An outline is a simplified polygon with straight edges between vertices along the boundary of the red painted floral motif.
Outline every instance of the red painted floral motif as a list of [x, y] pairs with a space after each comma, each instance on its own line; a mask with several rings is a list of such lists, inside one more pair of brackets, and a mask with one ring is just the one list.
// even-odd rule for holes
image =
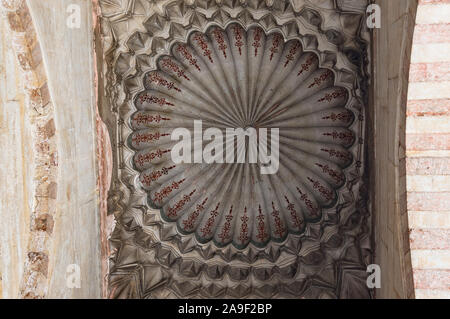
[[186, 76], [185, 71], [180, 68], [176, 63], [169, 58], [164, 58], [162, 61], [162, 66], [173, 72], [179, 77], [181, 78], [182, 77], [190, 81], [190, 79]]
[[265, 217], [263, 213], [262, 212], [260, 204], [259, 206], [259, 213], [257, 217], [258, 222], [257, 229], [258, 232], [256, 238], [260, 240], [262, 242], [264, 242], [268, 236], [265, 229]]
[[187, 49], [188, 48], [184, 45], [179, 45], [176, 50], [181, 53], [184, 58], [199, 71], [201, 71], [197, 61]]
[[239, 26], [236, 25], [232, 27], [233, 33], [235, 40], [235, 45], [238, 49], [239, 50], [239, 54], [242, 55], [242, 47], [244, 44], [242, 40], [243, 39], [242, 34], [242, 28]]
[[344, 123], [348, 123], [352, 120], [352, 116], [351, 112], [347, 111], [342, 112], [337, 114], [333, 112], [332, 111], [331, 115], [323, 117], [322, 119], [330, 119], [334, 122], [338, 120], [344, 122]]
[[287, 56], [286, 57], [286, 61], [284, 65], [284, 67], [288, 67], [287, 66], [290, 62], [294, 60], [294, 57], [297, 52], [297, 51], [301, 46], [299, 41], [295, 41], [292, 45], [289, 51]]
[[154, 196], [154, 202], [158, 202], [161, 203], [163, 199], [169, 195], [173, 190], [178, 189], [179, 189], [180, 185], [186, 180], [184, 179], [181, 180], [177, 182], [172, 182], [172, 184], [167, 186], [160, 191], [161, 192], [156, 192]]
[[307, 88], [311, 88], [315, 86], [315, 85], [319, 86], [328, 78], [332, 76], [333, 72], [329, 70], [328, 70], [319, 77], [318, 78], [314, 78], [314, 82]]
[[309, 71], [310, 68], [314, 62], [316, 58], [316, 56], [315, 55], [311, 55], [305, 62], [306, 63], [301, 64], [301, 68], [298, 73], [297, 76], [299, 76], [305, 71]]
[[326, 199], [328, 200], [332, 200], [334, 198], [333, 193], [331, 190], [321, 185], [319, 181], [316, 181], [309, 177], [308, 176], [308, 180], [313, 184], [313, 188], [318, 190], [321, 195]]
[[197, 205], [195, 210], [189, 215], [188, 219], [183, 221], [184, 228], [186, 231], [193, 230], [194, 226], [195, 223], [201, 211], [202, 212], [203, 211], [205, 207], [204, 206], [208, 198], [206, 198], [202, 203]]
[[301, 230], [304, 223], [303, 219], [301, 218], [297, 215], [297, 211], [295, 210], [295, 206], [292, 202], [291, 204], [289, 200], [287, 197], [288, 196], [284, 196], [286, 201], [288, 205], [287, 208], [290, 213], [290, 215], [294, 224], [294, 227], [299, 228], [297, 229]]
[[340, 132], [334, 131], [330, 133], [323, 133], [324, 136], [330, 136], [334, 139], [332, 140], [338, 139], [342, 140], [346, 143], [349, 144], [353, 141], [354, 137], [352, 132]]
[[315, 165], [321, 168], [322, 168], [323, 172], [327, 174], [331, 177], [338, 183], [340, 183], [344, 181], [344, 178], [342, 174], [332, 169], [327, 165], [323, 165], [319, 163], [315, 163]]
[[170, 103], [164, 98], [159, 98], [155, 96], [153, 96], [147, 93], [146, 93], [139, 96], [139, 100], [141, 103], [145, 102], [149, 103], [158, 104], [161, 106], [167, 105], [172, 106], [174, 106], [174, 104]]
[[335, 157], [342, 160], [351, 160], [351, 156], [348, 152], [344, 152], [331, 149], [321, 149], [321, 151], [328, 153], [330, 158], [333, 157]]
[[142, 143], [147, 143], [159, 140], [162, 137], [166, 136], [170, 136], [170, 134], [162, 134], [159, 132], [155, 132], [157, 133], [151, 134], [152, 133], [137, 134], [133, 136], [132, 141], [137, 146], [141, 145], [139, 144]]
[[258, 28], [256, 28], [254, 34], [254, 41], [252, 45], [255, 49], [255, 57], [257, 56], [258, 52], [258, 48], [262, 47], [261, 46], [262, 30]]
[[222, 31], [221, 30], [216, 28], [212, 33], [213, 34], [215, 39], [219, 45], [219, 50], [221, 50], [223, 54], [225, 59], [227, 58], [226, 49], [228, 48], [225, 42]]
[[271, 54], [270, 56], [270, 60], [271, 62], [275, 53], [278, 53], [279, 49], [279, 46], [282, 40], [282, 36], [278, 34], [274, 34], [273, 39], [272, 45], [270, 49]]
[[220, 203], [221, 202], [219, 202], [213, 211], [210, 212], [210, 216], [207, 221], [204, 227], [200, 229], [200, 232], [202, 232], [203, 237], [210, 236], [212, 233], [212, 227], [215, 221], [215, 219], [219, 214], [218, 210]]
[[217, 236], [222, 240], [222, 243], [226, 240], [230, 238], [231, 222], [233, 219], [233, 215], [232, 213], [233, 207], [232, 205], [229, 212], [226, 216], [225, 219], [226, 221], [223, 228], [221, 233]]
[[212, 53], [208, 46], [208, 45], [204, 37], [201, 33], [196, 33], [193, 38], [197, 43], [200, 47], [203, 52], [203, 56], [208, 57], [208, 58], [212, 64], [213, 62], [213, 60], [211, 54]]
[[166, 80], [159, 75], [158, 73], [154, 72], [152, 73], [150, 73], [147, 78], [147, 81], [151, 83], [155, 83], [158, 85], [165, 87], [169, 90], [173, 89], [179, 92], [181, 92], [181, 90], [180, 89], [176, 87], [174, 83]]
[[170, 152], [172, 150], [164, 150], [158, 149], [157, 151], [145, 154], [141, 154], [137, 157], [136, 162], [141, 165], [142, 165], [146, 162], [148, 162], [156, 158], [161, 158], [163, 154]]
[[312, 202], [308, 197], [306, 193], [303, 193], [297, 186], [296, 188], [300, 195], [300, 198], [305, 204], [308, 208], [311, 214], [311, 215], [316, 217], [319, 215], [319, 211], [318, 209]]
[[168, 217], [172, 217], [172, 218], [176, 217], [178, 213], [184, 206], [184, 205], [190, 201], [192, 196], [196, 191], [196, 189], [195, 189], [189, 194], [184, 196], [181, 200], [176, 203], [174, 207], [169, 207], [169, 212], [167, 215]]
[[133, 122], [136, 124], [140, 125], [141, 124], [147, 124], [155, 122], [155, 123], [159, 123], [162, 121], [168, 121], [171, 119], [169, 118], [165, 118], [158, 114], [154, 116], [149, 114], [146, 114], [140, 113], [135, 117], [133, 118]]
[[344, 89], [339, 89], [330, 94], [328, 93], [322, 98], [317, 101], [319, 102], [321, 102], [325, 101], [330, 102], [334, 99], [336, 99], [340, 97], [345, 97], [347, 93], [348, 92]]
[[249, 230], [247, 222], [249, 221], [249, 217], [247, 215], [247, 207], [245, 207], [243, 216], [240, 218], [242, 222], [240, 232], [239, 240], [244, 244], [249, 239], [248, 234], [248, 230]]
[[176, 167], [177, 166], [172, 166], [167, 168], [165, 167], [164, 167], [160, 170], [154, 171], [149, 174], [144, 174], [141, 180], [142, 183], [148, 186], [152, 183], [151, 182], [158, 180], [161, 176], [166, 175], [168, 174], [169, 170], [170, 170]]
[[279, 211], [275, 208], [274, 203], [273, 201], [272, 204], [272, 208], [273, 210], [271, 214], [274, 218], [275, 224], [275, 232], [273, 232], [281, 238], [285, 232], [285, 228], [282, 221], [280, 217]]

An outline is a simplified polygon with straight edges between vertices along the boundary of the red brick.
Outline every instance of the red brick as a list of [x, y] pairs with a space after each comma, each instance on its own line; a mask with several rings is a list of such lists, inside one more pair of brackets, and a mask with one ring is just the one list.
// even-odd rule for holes
[[439, 134], [433, 133], [435, 134], [406, 134], [406, 149], [415, 151], [434, 150], [450, 150], [450, 134], [447, 133], [443, 134]]
[[410, 75], [409, 82], [433, 82], [450, 81], [450, 62], [440, 62], [438, 63], [425, 63], [411, 64], [410, 71]]
[[[449, 81], [450, 79], [450, 62], [441, 62], [437, 63], [430, 63], [426, 64], [426, 80], [429, 81]], [[448, 39], [448, 42], [450, 42], [450, 39]]]
[[428, 25], [416, 25], [414, 32], [414, 44], [438, 43], [445, 43], [449, 42], [450, 36], [450, 24], [430, 24]]
[[419, 5], [434, 4], [441, 4], [450, 3], [450, 0], [419, 0]]
[[450, 175], [450, 158], [408, 158], [406, 162], [406, 167], [407, 175]]
[[414, 281], [416, 289], [448, 289], [450, 286], [450, 270], [414, 270]]
[[[415, 228], [409, 233], [410, 248], [417, 253], [423, 250], [433, 252], [429, 258], [440, 258], [441, 254], [450, 249], [450, 229]], [[439, 212], [450, 211], [450, 192], [407, 192], [407, 210], [412, 211]], [[444, 269], [422, 270], [414, 269], [414, 285], [416, 290], [432, 292], [429, 296], [441, 296], [440, 291], [450, 291], [450, 269]], [[414, 44], [450, 43], [450, 18], [445, 21], [448, 23], [431, 24], [434, 18], [421, 16], [420, 24], [415, 26], [414, 37]], [[439, 82], [450, 81], [450, 62], [440, 62], [438, 63], [423, 63], [411, 64], [409, 82], [424, 82], [437, 85]], [[425, 134], [406, 134], [406, 150], [411, 151], [439, 151], [450, 150], [450, 134], [446, 133], [436, 134]], [[450, 158], [416, 158], [406, 159], [406, 175], [450, 175]], [[450, 115], [450, 99], [432, 99], [428, 100], [416, 100], [408, 101], [407, 110], [407, 117], [440, 117]], [[450, 4], [450, 0], [419, 0], [419, 6], [427, 12], [427, 9], [438, 10], [444, 10], [445, 6], [437, 7], [441, 4]], [[411, 180], [419, 181], [430, 177], [417, 177]], [[416, 223], [414, 227], [422, 227]]]
[[408, 101], [407, 110], [407, 116], [415, 116], [419, 117], [428, 116], [446, 116], [450, 114], [450, 99], [437, 99], [435, 100], [412, 100]]
[[425, 81], [427, 74], [427, 65], [424, 63], [418, 63], [416, 64], [412, 64], [410, 65], [409, 82], [416, 82]]
[[450, 208], [450, 192], [441, 192], [437, 193], [423, 192], [409, 192], [407, 195], [407, 209], [410, 211], [448, 211]]
[[450, 229], [413, 229], [410, 233], [410, 245], [411, 249], [450, 249]]

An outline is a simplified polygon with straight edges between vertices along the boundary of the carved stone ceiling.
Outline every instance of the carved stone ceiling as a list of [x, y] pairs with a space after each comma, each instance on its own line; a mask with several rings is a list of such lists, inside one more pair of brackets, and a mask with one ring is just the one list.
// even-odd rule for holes
[[[205, 0], [191, 1], [101, 0], [104, 55], [104, 82], [103, 117], [112, 138], [114, 160], [113, 181], [108, 202], [109, 212], [114, 213], [117, 223], [110, 240], [113, 251], [110, 262], [110, 290], [112, 298], [169, 298], [190, 297], [333, 298], [372, 297], [366, 285], [366, 265], [371, 262], [370, 213], [367, 208], [365, 159], [365, 118], [368, 82], [368, 47], [370, 42], [364, 16], [365, 1], [323, 1]], [[177, 143], [170, 138], [175, 128], [183, 128], [193, 136], [193, 145], [202, 141], [194, 132], [194, 121], [201, 121], [203, 134], [207, 128], [225, 132], [227, 128], [255, 129], [258, 140], [263, 138], [264, 128], [271, 132], [266, 138], [272, 153], [279, 155], [279, 165], [273, 174], [262, 174], [262, 165], [247, 160], [242, 163], [215, 162], [175, 163], [170, 153]], [[214, 155], [219, 157], [231, 149], [217, 142]], [[271, 143], [276, 135], [274, 129], [278, 132], [279, 152]], [[243, 150], [233, 144], [233, 151], [237, 158]], [[243, 153], [251, 153], [251, 138]]]

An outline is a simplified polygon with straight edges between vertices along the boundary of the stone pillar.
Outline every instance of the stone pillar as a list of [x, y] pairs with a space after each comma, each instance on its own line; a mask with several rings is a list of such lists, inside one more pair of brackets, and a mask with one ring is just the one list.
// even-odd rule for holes
[[368, 146], [371, 150], [371, 183], [373, 198], [375, 254], [375, 263], [381, 266], [381, 289], [377, 290], [377, 298], [414, 298], [412, 275], [406, 202], [405, 136], [406, 110], [410, 56], [414, 26], [417, 1], [405, 0], [390, 1], [386, 0], [375, 1], [381, 8], [381, 29], [374, 29], [373, 38], [373, 83], [371, 120], [370, 118], [373, 145]]

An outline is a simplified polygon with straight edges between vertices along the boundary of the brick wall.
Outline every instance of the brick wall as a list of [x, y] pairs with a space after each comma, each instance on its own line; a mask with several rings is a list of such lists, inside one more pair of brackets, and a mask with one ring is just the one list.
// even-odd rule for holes
[[450, 298], [450, 0], [419, 0], [419, 5], [413, 43], [407, 111], [406, 143], [407, 149], [407, 172], [408, 210], [411, 252], [416, 298]]

